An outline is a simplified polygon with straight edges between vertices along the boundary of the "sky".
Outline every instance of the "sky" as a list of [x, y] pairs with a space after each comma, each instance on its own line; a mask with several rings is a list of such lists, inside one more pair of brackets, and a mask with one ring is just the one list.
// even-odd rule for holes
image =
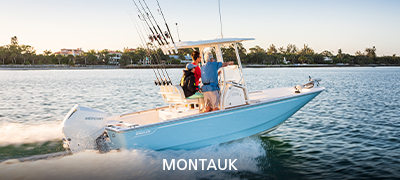
[[[278, 47], [294, 44], [300, 49], [305, 43], [317, 52], [328, 50], [336, 54], [340, 47], [344, 53], [353, 54], [357, 51], [364, 52], [365, 48], [376, 46], [378, 56], [400, 54], [400, 0], [331, 0], [304, 0], [300, 1], [288, 0], [284, 1], [260, 0], [220, 0], [222, 25], [222, 33], [224, 37], [236, 37], [255, 38], [255, 41], [244, 42], [244, 47], [248, 49], [257, 45], [266, 49], [272, 44]], [[63, 1], [57, 0], [0, 0], [0, 46], [10, 44], [11, 37], [17, 36], [20, 44], [30, 45], [35, 48], [37, 54], [41, 54], [46, 49], [56, 52], [63, 48], [68, 48], [123, 50], [124, 47], [135, 48], [141, 45], [140, 37], [128, 13], [131, 12], [136, 19], [138, 13], [132, 0], [86, 0], [82, 1], [74, 0]], [[182, 41], [188, 41], [212, 39], [221, 37], [221, 29], [218, 5], [218, 0], [159, 0], [160, 5], [175, 41], [178, 41], [177, 27], [174, 23], [178, 23], [179, 36]], [[160, 26], [165, 31], [166, 27], [161, 15], [157, 11], [157, 0], [145, 0]]]

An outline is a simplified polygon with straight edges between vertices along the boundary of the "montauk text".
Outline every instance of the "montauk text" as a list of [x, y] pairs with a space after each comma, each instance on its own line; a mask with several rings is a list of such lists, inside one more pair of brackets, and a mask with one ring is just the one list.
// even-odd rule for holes
[[176, 160], [177, 159], [171, 159], [169, 163], [167, 159], [163, 159], [163, 170], [193, 170], [237, 170], [237, 169], [234, 165], [237, 159], [231, 160], [233, 159], [225, 159], [221, 160], [221, 159], [216, 160], [212, 159], [208, 160], [209, 159], [187, 159], [189, 160], [184, 159], [180, 159]]

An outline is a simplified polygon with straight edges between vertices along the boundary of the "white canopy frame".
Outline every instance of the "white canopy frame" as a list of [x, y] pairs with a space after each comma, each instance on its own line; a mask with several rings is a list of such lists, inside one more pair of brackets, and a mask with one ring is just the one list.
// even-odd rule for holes
[[[240, 56], [238, 50], [237, 43], [244, 41], [251, 40], [256, 40], [253, 38], [223, 38], [219, 39], [194, 41], [181, 42], [177, 43], [177, 47], [178, 49], [187, 48], [193, 48], [198, 47], [201, 55], [202, 56], [201, 65], [205, 64], [204, 54], [204, 50], [207, 48], [211, 48], [215, 51], [216, 55], [217, 62], [221, 62], [223, 63], [224, 61], [221, 49], [224, 46], [228, 46], [232, 44], [234, 45], [234, 47], [238, 63], [238, 69], [240, 76], [240, 80], [237, 81], [239, 82], [229, 82], [224, 79], [223, 81], [224, 83], [221, 89], [221, 99], [222, 101], [225, 97], [224, 93], [227, 86], [229, 84], [235, 87], [237, 87], [243, 89], [245, 97], [245, 100], [246, 104], [250, 104], [249, 94], [245, 83]], [[224, 105], [221, 100], [221, 109], [225, 109], [225, 105]], [[225, 72], [222, 73], [224, 73], [223, 77], [225, 78], [226, 77]]]

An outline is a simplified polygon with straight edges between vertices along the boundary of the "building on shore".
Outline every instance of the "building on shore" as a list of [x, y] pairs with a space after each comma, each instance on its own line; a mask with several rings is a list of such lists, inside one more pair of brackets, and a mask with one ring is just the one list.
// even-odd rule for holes
[[185, 64], [193, 62], [192, 61], [192, 59], [190, 55], [189, 54], [182, 56], [185, 58], [183, 59], [179, 56], [181, 55], [169, 55], [170, 59], [176, 59], [181, 60], [181, 64]]
[[58, 54], [65, 56], [72, 55], [74, 56], [81, 55], [85, 52], [81, 49], [83, 48], [72, 49], [68, 49], [64, 48], [59, 51], [54, 53], [55, 55], [59, 55]]
[[285, 56], [282, 62], [285, 64], [290, 64], [290, 61], [286, 60], [286, 58]]
[[120, 64], [121, 56], [122, 58], [122, 53], [114, 51], [109, 51], [110, 58], [109, 59], [109, 64], [119, 65]]
[[333, 63], [333, 59], [329, 57], [324, 57], [324, 61], [327, 62]]

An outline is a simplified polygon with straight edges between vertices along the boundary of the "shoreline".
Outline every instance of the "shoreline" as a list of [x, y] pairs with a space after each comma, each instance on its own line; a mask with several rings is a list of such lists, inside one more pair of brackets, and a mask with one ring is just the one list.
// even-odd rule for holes
[[[169, 69], [174, 68], [185, 68], [186, 64], [181, 64], [177, 65], [176, 64], [172, 65], [130, 65], [123, 67], [118, 66], [114, 65], [93, 65], [81, 66], [59, 65], [0, 65], [0, 70], [47, 70], [52, 69], [56, 70], [85, 69], [142, 69], [163, 68]], [[249, 65], [243, 65], [243, 68], [295, 68], [330, 67], [399, 67], [400, 65], [371, 64], [360, 65], [356, 64], [350, 65], [323, 64], [317, 64], [295, 65], [265, 65], [251, 64]]]

